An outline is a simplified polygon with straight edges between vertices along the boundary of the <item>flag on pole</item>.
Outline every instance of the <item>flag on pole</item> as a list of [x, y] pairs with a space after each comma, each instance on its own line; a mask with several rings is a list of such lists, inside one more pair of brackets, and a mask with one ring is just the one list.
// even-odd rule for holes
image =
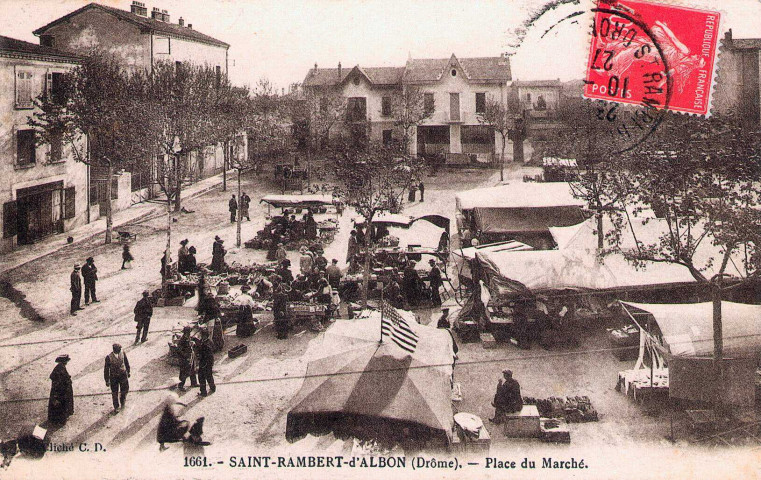
[[381, 325], [381, 336], [388, 338], [398, 346], [409, 353], [414, 353], [418, 340], [418, 336], [404, 319], [393, 307], [382, 301], [380, 307], [382, 316]]

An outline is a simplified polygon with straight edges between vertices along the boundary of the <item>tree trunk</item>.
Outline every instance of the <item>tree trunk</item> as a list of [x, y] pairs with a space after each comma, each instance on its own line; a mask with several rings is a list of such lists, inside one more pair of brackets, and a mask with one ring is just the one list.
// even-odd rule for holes
[[[167, 205], [166, 209], [167, 219], [167, 227], [166, 248], [164, 252], [164, 258], [165, 260], [162, 278], [162, 297], [166, 300], [168, 297], [168, 279], [171, 269], [170, 265], [171, 257], [171, 228], [172, 224], [171, 205], [171, 194], [167, 190]], [[167, 172], [165, 176], [165, 184], [169, 186], [170, 178], [167, 168]]]
[[105, 243], [108, 244], [112, 243], [112, 230], [113, 226], [112, 211], [112, 189], [113, 167], [112, 161], [108, 160], [106, 195], [106, 201], [105, 205], [106, 213], [106, 220]]
[[720, 275], [715, 280], [712, 286], [713, 318], [714, 348], [714, 355], [713, 364], [715, 379], [715, 393], [714, 404], [716, 409], [721, 409], [722, 404], [721, 397], [723, 390], [723, 336], [722, 313], [721, 303], [722, 299], [722, 290], [721, 292], [722, 281]]
[[241, 233], [242, 213], [241, 190], [241, 168], [237, 168], [237, 195], [238, 205], [237, 214], [236, 237], [236, 246], [239, 247], [241, 246]]
[[501, 147], [500, 166], [500, 181], [503, 182], [504, 180], [504, 155], [506, 139], [504, 137], [502, 143]]
[[176, 185], [175, 202], [174, 211], [178, 212], [182, 209], [181, 198], [182, 180], [183, 180], [180, 169], [181, 161], [181, 154], [175, 154], [175, 163], [176, 181]]
[[223, 189], [222, 187], [223, 192], [227, 192], [227, 178], [226, 174], [228, 167], [229, 161], [228, 163], [229, 145], [228, 147], [229, 142], [225, 140], [223, 151]]
[[370, 275], [370, 259], [371, 255], [370, 248], [370, 231], [371, 219], [366, 219], [365, 239], [365, 251], [363, 271], [362, 292], [362, 304], [363, 308], [367, 308], [368, 295]]
[[597, 225], [598, 248], [601, 252], [604, 247], [603, 215], [602, 210], [602, 206], [598, 201], [597, 206], [597, 211], [595, 214]]

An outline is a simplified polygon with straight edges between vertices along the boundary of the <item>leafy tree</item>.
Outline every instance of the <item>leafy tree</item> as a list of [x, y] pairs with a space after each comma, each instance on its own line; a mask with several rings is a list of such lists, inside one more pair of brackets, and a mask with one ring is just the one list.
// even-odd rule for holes
[[[140, 89], [139, 77], [127, 75], [114, 58], [100, 51], [93, 51], [77, 68], [62, 75], [61, 81], [56, 91], [44, 94], [34, 102], [37, 108], [28, 123], [35, 128], [40, 144], [67, 145], [75, 159], [96, 169], [105, 171], [107, 176], [105, 205], [106, 227], [105, 243], [112, 243], [112, 182], [114, 171], [123, 166], [150, 161], [150, 146], [145, 142], [146, 126], [140, 119], [142, 114], [139, 103], [134, 100]], [[89, 149], [85, 148], [89, 139]]]
[[507, 105], [496, 98], [492, 96], [488, 96], [486, 100], [485, 108], [484, 112], [478, 115], [479, 122], [484, 125], [491, 126], [501, 139], [500, 168], [500, 181], [504, 181], [504, 154], [507, 140], [509, 135], [519, 126], [516, 115], [510, 111]]
[[426, 109], [425, 100], [425, 95], [420, 88], [413, 86], [406, 86], [401, 89], [396, 91], [391, 98], [391, 110], [394, 126], [402, 130], [402, 146], [406, 152], [408, 152], [411, 135], [414, 128], [433, 115], [434, 109], [430, 108]]
[[309, 130], [310, 148], [315, 150], [320, 149], [326, 145], [330, 139], [330, 133], [333, 128], [343, 123], [346, 117], [347, 109], [347, 103], [345, 98], [338, 91], [327, 89], [321, 89], [317, 90], [310, 90], [306, 96], [306, 105], [309, 118]]
[[382, 212], [399, 213], [402, 209], [404, 193], [418, 178], [423, 166], [418, 158], [410, 155], [401, 144], [384, 145], [373, 143], [364, 150], [357, 150], [347, 146], [334, 152], [333, 158], [340, 183], [336, 191], [344, 202], [362, 216], [368, 229], [365, 238], [365, 253], [362, 292], [363, 305], [367, 305], [367, 296], [370, 274], [370, 261], [371, 243], [369, 227], [376, 215]]

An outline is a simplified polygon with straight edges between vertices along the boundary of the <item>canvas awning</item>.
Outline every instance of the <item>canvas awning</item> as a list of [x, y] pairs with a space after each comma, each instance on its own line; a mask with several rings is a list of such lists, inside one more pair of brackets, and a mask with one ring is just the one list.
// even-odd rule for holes
[[573, 196], [570, 185], [565, 182], [527, 183], [516, 182], [510, 184], [464, 191], [457, 194], [455, 198], [457, 211], [470, 210], [477, 208], [535, 208], [568, 206], [585, 207], [586, 205], [584, 201]]
[[324, 334], [312, 341], [305, 356], [309, 359], [305, 381], [288, 414], [286, 436], [290, 442], [309, 433], [324, 433], [331, 431], [351, 434], [360, 438], [378, 433], [401, 435], [404, 428], [447, 442], [451, 439], [453, 412], [451, 404], [451, 380], [454, 357], [452, 338], [447, 331], [417, 324], [411, 314], [403, 314], [411, 328], [419, 335], [416, 351], [410, 355], [390, 341], [379, 343], [381, 318], [379, 312], [372, 312], [368, 317], [355, 320], [337, 320]]
[[474, 209], [474, 214], [476, 229], [485, 234], [529, 233], [548, 232], [549, 227], [557, 226], [561, 227], [578, 224], [588, 217], [581, 208], [576, 206], [557, 206], [553, 207], [511, 208], [488, 208], [478, 207]]
[[480, 251], [497, 253], [502, 252], [512, 252], [533, 250], [533, 247], [514, 240], [504, 241], [491, 244], [481, 245], [474, 247], [468, 247], [452, 251], [454, 254], [462, 257], [468, 260], [472, 260], [476, 258], [476, 252]]
[[[621, 301], [625, 306], [634, 307], [650, 314], [655, 320], [661, 332], [664, 345], [673, 356], [712, 356], [714, 352], [713, 317], [713, 304], [709, 302], [686, 304], [646, 304]], [[725, 301], [721, 303], [722, 317], [723, 349], [724, 355], [728, 357], [738, 357], [757, 356], [761, 353], [761, 305], [750, 305]]]
[[266, 203], [278, 208], [311, 207], [332, 205], [334, 201], [333, 197], [328, 195], [309, 194], [307, 195], [267, 195], [260, 200], [260, 203]]

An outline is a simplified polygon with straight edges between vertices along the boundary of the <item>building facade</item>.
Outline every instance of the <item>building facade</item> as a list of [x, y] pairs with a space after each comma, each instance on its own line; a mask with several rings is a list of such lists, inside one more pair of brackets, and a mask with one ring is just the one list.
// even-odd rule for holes
[[[182, 18], [172, 24], [169, 12], [154, 6], [150, 12], [143, 2], [133, 1], [129, 11], [95, 3], [91, 3], [60, 18], [34, 31], [40, 39], [40, 44], [75, 53], [86, 55], [95, 50], [101, 50], [113, 55], [128, 69], [140, 69], [150, 71], [157, 62], [185, 62], [212, 67], [219, 76], [227, 75], [229, 44], [199, 32]], [[193, 182], [221, 172], [224, 167], [224, 148], [217, 146], [188, 154], [188, 182]], [[131, 167], [132, 201], [138, 202], [155, 195], [154, 172], [149, 168], [150, 162]]]
[[713, 104], [713, 109], [718, 113], [736, 114], [744, 121], [756, 126], [761, 125], [761, 38], [751, 39], [734, 39], [730, 28], [725, 34], [719, 59], [716, 88]]
[[416, 87], [424, 94], [426, 107], [431, 109], [432, 114], [411, 132], [410, 153], [423, 155], [445, 154], [450, 162], [462, 157], [476, 158], [487, 163], [501, 147], [499, 138], [491, 127], [483, 125], [479, 119], [479, 113], [484, 112], [487, 98], [494, 98], [506, 105], [511, 79], [509, 61], [503, 57], [457, 58], [454, 54], [448, 59], [409, 59], [404, 67], [385, 67], [365, 68], [358, 66], [349, 69], [337, 68], [315, 68], [309, 71], [303, 83], [305, 90], [332, 89], [347, 99], [346, 124], [369, 122], [370, 141], [387, 141], [402, 134], [395, 131], [391, 108], [391, 97], [405, 88]]
[[55, 49], [0, 36], [0, 116], [3, 120], [0, 124], [0, 201], [3, 205], [1, 222], [3, 235], [0, 244], [0, 253], [7, 253], [22, 244], [30, 244], [50, 235], [62, 233], [88, 221], [88, 166], [75, 160], [70, 146], [61, 141], [47, 145], [38, 145], [36, 132], [27, 122], [34, 112], [34, 100], [41, 95], [55, 95], [60, 75], [76, 66], [80, 60], [77, 56]]

